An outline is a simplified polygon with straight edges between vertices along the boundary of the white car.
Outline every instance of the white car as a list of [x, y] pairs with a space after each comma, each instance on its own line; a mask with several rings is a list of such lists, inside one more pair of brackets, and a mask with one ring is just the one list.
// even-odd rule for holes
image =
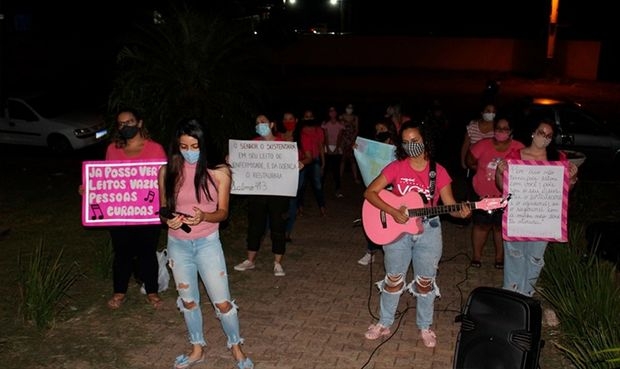
[[40, 95], [32, 98], [8, 98], [4, 107], [4, 111], [0, 112], [0, 144], [14, 144], [47, 147], [53, 152], [63, 153], [88, 147], [96, 144], [104, 140], [109, 136], [103, 118], [92, 114], [85, 114], [76, 112], [70, 113], [60, 111], [61, 105], [48, 96]]

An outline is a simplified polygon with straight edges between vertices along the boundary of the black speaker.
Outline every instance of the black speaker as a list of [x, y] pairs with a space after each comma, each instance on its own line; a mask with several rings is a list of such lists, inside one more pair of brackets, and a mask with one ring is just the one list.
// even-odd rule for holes
[[512, 291], [489, 287], [478, 287], [471, 292], [462, 314], [456, 319], [461, 321], [461, 327], [457, 339], [453, 369], [537, 369], [540, 351], [544, 343], [541, 339], [542, 312], [539, 301]]

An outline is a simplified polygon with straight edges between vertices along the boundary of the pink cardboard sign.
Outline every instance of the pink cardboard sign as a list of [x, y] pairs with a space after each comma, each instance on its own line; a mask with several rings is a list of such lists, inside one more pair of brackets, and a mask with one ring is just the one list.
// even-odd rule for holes
[[537, 241], [568, 242], [567, 220], [569, 185], [569, 162], [560, 161], [508, 160], [507, 170], [503, 177], [503, 196], [511, 196], [503, 215], [503, 239], [511, 241]]
[[143, 161], [88, 161], [83, 163], [82, 174], [84, 189], [82, 205], [82, 225], [87, 226], [107, 226], [161, 224], [158, 214], [159, 208], [158, 177], [159, 168], [167, 162], [159, 160], [145, 160]]

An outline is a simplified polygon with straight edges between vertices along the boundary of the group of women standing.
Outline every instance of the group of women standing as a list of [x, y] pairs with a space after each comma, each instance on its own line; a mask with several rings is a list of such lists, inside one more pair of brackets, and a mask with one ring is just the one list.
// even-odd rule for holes
[[[107, 149], [106, 160], [128, 160], [163, 159], [168, 163], [161, 167], [158, 176], [160, 207], [171, 209], [172, 219], [160, 215], [161, 222], [168, 227], [167, 246], [169, 261], [178, 294], [177, 306], [184, 316], [191, 350], [176, 357], [174, 364], [174, 369], [184, 369], [205, 361], [203, 319], [201, 310], [199, 276], [202, 280], [216, 315], [227, 338], [227, 344], [239, 369], [253, 369], [254, 363], [240, 348], [244, 341], [241, 336], [237, 312], [238, 308], [230, 294], [227, 269], [219, 234], [219, 223], [228, 218], [231, 183], [231, 172], [227, 164], [212, 162], [207, 153], [206, 125], [196, 119], [184, 119], [179, 122], [166, 154], [162, 146], [151, 139], [143, 121], [137, 111], [123, 108], [116, 116], [116, 130], [114, 142]], [[158, 265], [156, 252], [161, 226], [118, 226], [110, 228], [114, 253], [113, 269], [114, 281], [114, 293], [107, 306], [117, 310], [124, 303], [134, 258], [138, 259], [140, 278], [144, 281], [148, 301], [157, 309], [163, 304], [157, 293], [158, 285], [157, 281]], [[191, 226], [191, 232], [183, 231], [187, 226]]]
[[[239, 369], [253, 369], [254, 363], [243, 351], [236, 305], [230, 294], [225, 260], [219, 236], [219, 223], [228, 218], [232, 170], [224, 163], [214, 163], [207, 155], [207, 138], [204, 124], [196, 119], [184, 119], [177, 126], [167, 151], [150, 139], [144, 123], [136, 111], [126, 108], [116, 115], [117, 136], [106, 152], [106, 160], [166, 159], [158, 174], [160, 205], [173, 211], [173, 218], [160, 218], [168, 228], [167, 243], [169, 261], [178, 293], [177, 306], [185, 318], [191, 350], [178, 356], [173, 364], [176, 369], [183, 369], [204, 361], [206, 342], [203, 333], [199, 281], [200, 275], [227, 340], [227, 344]], [[432, 330], [434, 301], [440, 294], [436, 279], [442, 248], [441, 220], [437, 215], [421, 218], [421, 231], [416, 234], [408, 234], [382, 246], [384, 254], [385, 278], [377, 283], [380, 293], [380, 320], [368, 328], [364, 337], [373, 340], [390, 335], [401, 293], [407, 291], [416, 296], [416, 322], [422, 342], [427, 347], [437, 346], [437, 334]], [[467, 204], [456, 204], [451, 185], [452, 180], [445, 167], [435, 161], [433, 136], [421, 122], [410, 120], [403, 123], [393, 139], [397, 159], [385, 167], [364, 192], [365, 199], [401, 225], [410, 219], [406, 207], [387, 201], [381, 193], [387, 188], [400, 197], [415, 190], [428, 206], [455, 205], [452, 217], [467, 218], [473, 213]], [[554, 146], [555, 127], [552, 122], [542, 121], [531, 131], [532, 142], [527, 146], [512, 140], [512, 128], [508, 119], [491, 117], [486, 106], [482, 121], [472, 123], [471, 132], [476, 131], [480, 140], [476, 142], [470, 138], [463, 156], [463, 165], [474, 170], [473, 187], [479, 197], [500, 196], [507, 159], [528, 159], [540, 161], [567, 160]], [[480, 267], [482, 246], [491, 230], [495, 240], [496, 252], [495, 268], [504, 268], [504, 288], [531, 296], [542, 266], [546, 242], [501, 242], [501, 214], [474, 211], [472, 238], [474, 253], [471, 266]], [[137, 255], [149, 302], [156, 308], [162, 304], [157, 292], [157, 262], [155, 254], [159, 237], [159, 227], [120, 226], [110, 230], [115, 253], [114, 266], [114, 293], [107, 305], [115, 310], [124, 303], [133, 259]], [[274, 256], [274, 275], [285, 275], [281, 263], [285, 250], [286, 238], [290, 236], [296, 204], [286, 197], [254, 197], [248, 215], [248, 259], [234, 269], [241, 270], [252, 269], [267, 223], [270, 227]], [[289, 140], [299, 142], [299, 170], [315, 164], [317, 154], [314, 149], [305, 145], [294, 115], [286, 112], [283, 118], [286, 133], [276, 136], [273, 123], [263, 115], [257, 117], [255, 125], [258, 140]], [[571, 186], [576, 182], [577, 167], [570, 165]], [[414, 269], [413, 280], [407, 284], [406, 277], [410, 265]], [[184, 225], [192, 226], [190, 234], [181, 229]]]
[[[385, 278], [377, 283], [380, 293], [380, 316], [378, 322], [369, 326], [365, 334], [366, 339], [373, 340], [390, 335], [400, 295], [407, 290], [416, 297], [416, 322], [421, 340], [426, 347], [436, 347], [438, 335], [432, 330], [434, 301], [440, 294], [436, 276], [442, 252], [441, 219], [437, 216], [421, 217], [421, 229], [417, 232], [407, 233], [382, 247], [384, 254]], [[386, 166], [381, 173], [367, 188], [364, 194], [365, 199], [399, 225], [411, 221], [407, 206], [399, 202], [388, 201], [389, 197], [381, 194], [388, 188], [397, 196], [404, 196], [413, 191], [421, 196], [426, 207], [435, 206], [440, 200], [443, 205], [456, 205], [455, 210], [450, 213], [453, 217], [468, 218], [472, 213], [468, 203], [456, 204], [451, 187], [452, 178], [440, 163], [433, 164], [436, 157], [433, 136], [422, 122], [410, 121], [403, 123], [394, 142], [396, 149], [396, 160]], [[495, 106], [489, 103], [482, 111], [482, 119], [470, 122], [464, 141], [461, 160], [462, 166], [475, 172], [472, 183], [478, 200], [485, 197], [501, 197], [504, 176], [508, 167], [507, 159], [533, 160], [543, 166], [546, 161], [567, 161], [566, 156], [554, 146], [555, 126], [553, 122], [543, 120], [531, 129], [531, 143], [527, 146], [512, 139], [513, 129], [507, 117], [496, 117]], [[490, 211], [474, 209], [473, 216], [472, 242], [474, 251], [471, 267], [481, 267], [482, 246], [491, 230], [496, 248], [495, 268], [504, 270], [503, 288], [528, 296], [534, 295], [536, 282], [544, 264], [544, 254], [548, 241], [502, 241], [502, 210]], [[577, 180], [577, 167], [571, 163], [566, 163], [571, 188]], [[413, 266], [413, 279], [409, 284], [406, 280], [407, 270]]]

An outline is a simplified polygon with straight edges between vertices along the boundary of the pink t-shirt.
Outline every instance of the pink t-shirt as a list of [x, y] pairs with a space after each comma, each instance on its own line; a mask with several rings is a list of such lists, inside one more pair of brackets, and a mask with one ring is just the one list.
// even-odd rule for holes
[[320, 156], [321, 144], [324, 139], [324, 133], [322, 129], [318, 127], [314, 127], [310, 128], [306, 128], [302, 129], [301, 136], [301, 140], [304, 151], [310, 151], [313, 159], [317, 159]]
[[439, 193], [441, 189], [451, 183], [451, 178], [444, 167], [436, 163], [436, 170], [437, 174], [433, 201], [431, 201], [429, 186], [430, 182], [429, 173], [429, 162], [422, 171], [415, 171], [410, 165], [408, 160], [395, 160], [387, 165], [381, 172], [392, 186], [392, 192], [397, 195], [401, 196], [411, 191], [422, 192], [428, 200], [427, 207], [435, 206], [439, 200]]
[[134, 160], [157, 159], [166, 160], [166, 155], [165, 151], [162, 146], [158, 143], [150, 139], [146, 140], [144, 146], [142, 150], [138, 155], [132, 156], [127, 156], [122, 148], [117, 148], [114, 143], [108, 145], [106, 152], [105, 160]]
[[[179, 188], [176, 200], [176, 210], [185, 214], [194, 215], [193, 206], [200, 208], [204, 212], [210, 213], [217, 210], [218, 196], [216, 187], [210, 182], [208, 182], [209, 192], [214, 200], [209, 200], [206, 193], [201, 193], [201, 200], [199, 204], [196, 198], [194, 183], [194, 178], [196, 170], [196, 164], [189, 164], [185, 161], [183, 169], [183, 182]], [[202, 222], [197, 225], [191, 226], [191, 232], [187, 233], [181, 229], [174, 230], [170, 228], [168, 231], [170, 235], [178, 239], [186, 240], [190, 240], [207, 237], [215, 232], [219, 229], [219, 223]], [[209, 169], [209, 173], [213, 178], [213, 172]]]
[[[506, 160], [510, 159], [514, 159], [521, 160], [521, 149], [517, 149], [510, 152], [505, 156]], [[566, 161], [567, 159], [567, 154], [562, 151], [558, 151], [559, 153], [559, 161]]]
[[520, 149], [525, 146], [519, 141], [511, 140], [509, 147], [505, 151], [501, 152], [496, 150], [492, 138], [487, 138], [479, 141], [472, 145], [470, 149], [472, 156], [477, 159], [477, 169], [472, 181], [473, 187], [477, 195], [481, 197], [499, 197], [503, 194], [497, 187], [495, 181], [495, 174], [497, 165], [499, 161], [507, 156], [511, 151]]
[[[323, 123], [321, 127], [325, 130], [326, 136], [326, 144], [336, 146], [338, 142], [338, 137], [345, 128], [344, 124], [340, 121], [334, 122], [328, 121]], [[333, 147], [332, 151], [335, 149]]]

